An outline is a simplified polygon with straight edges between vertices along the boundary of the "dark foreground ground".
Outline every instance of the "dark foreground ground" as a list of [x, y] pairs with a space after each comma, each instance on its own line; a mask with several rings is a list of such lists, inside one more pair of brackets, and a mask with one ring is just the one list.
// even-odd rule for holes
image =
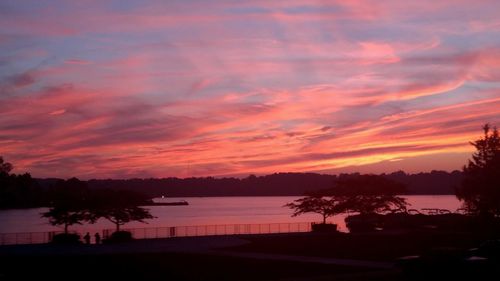
[[[181, 238], [135, 241], [117, 246], [105, 245], [81, 245], [68, 248], [57, 247], [50, 245], [39, 245], [8, 247], [0, 247], [0, 280], [107, 280], [283, 280], [485, 280], [497, 280], [500, 273], [500, 263], [492, 260], [483, 261], [479, 264], [463, 259], [470, 249], [477, 246], [492, 237], [474, 233], [450, 233], [431, 231], [358, 234], [296, 234], [229, 237], [203, 237]], [[425, 256], [429, 253], [435, 253], [421, 262], [402, 267], [398, 257], [413, 255]], [[376, 265], [389, 263], [390, 267], [380, 267], [358, 266], [372, 261]]]
[[312, 276], [331, 276], [349, 273], [366, 272], [366, 269], [360, 269], [343, 266], [326, 265], [307, 263], [300, 263], [238, 258], [199, 254], [167, 253], [151, 253], [147, 254], [135, 254], [76, 256], [67, 257], [63, 256], [44, 258], [27, 257], [2, 259], [2, 280], [28, 280], [34, 278], [38, 280], [129, 280], [133, 279], [138, 280], [298, 280], [307, 280]]
[[349, 234], [345, 233], [322, 234], [256, 235], [243, 237], [251, 243], [234, 246], [228, 249], [237, 251], [270, 253], [337, 258], [383, 261], [393, 261], [399, 257], [422, 254], [437, 248], [453, 248], [465, 250], [476, 247], [484, 241], [492, 239], [488, 236], [477, 233], [461, 233], [434, 231], [400, 231], [396, 232], [390, 232]]
[[2, 280], [26, 280], [34, 278], [46, 280], [101, 280], [105, 279], [112, 280], [217, 280], [366, 280], [367, 276], [371, 280], [399, 280], [399, 272], [391, 270], [377, 270], [344, 266], [282, 261], [269, 261], [265, 260], [194, 254], [128, 254], [124, 255], [107, 255], [80, 257], [59, 257], [40, 260], [31, 258], [13, 259], [6, 263], [9, 268], [3, 271]]

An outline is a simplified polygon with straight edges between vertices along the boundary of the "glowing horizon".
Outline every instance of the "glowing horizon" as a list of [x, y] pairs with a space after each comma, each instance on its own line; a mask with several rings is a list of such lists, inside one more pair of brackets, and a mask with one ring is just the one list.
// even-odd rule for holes
[[479, 137], [483, 123], [500, 124], [500, 1], [419, 1], [412, 3], [397, 1], [195, 1], [32, 1], [4, 2], [0, 6], [0, 155], [15, 166], [15, 173], [29, 172], [36, 177], [125, 178], [211, 176], [261, 174], [280, 172], [392, 172], [400, 169], [410, 172], [460, 169], [473, 150], [468, 142]]

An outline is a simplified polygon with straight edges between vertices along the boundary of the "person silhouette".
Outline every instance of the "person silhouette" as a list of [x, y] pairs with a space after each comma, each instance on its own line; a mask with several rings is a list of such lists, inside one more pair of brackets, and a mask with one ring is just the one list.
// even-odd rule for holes
[[100, 242], [101, 238], [99, 233], [97, 231], [94, 236], [95, 236], [95, 244], [100, 244]]
[[90, 244], [90, 235], [88, 231], [84, 237], [84, 239], [86, 244]]

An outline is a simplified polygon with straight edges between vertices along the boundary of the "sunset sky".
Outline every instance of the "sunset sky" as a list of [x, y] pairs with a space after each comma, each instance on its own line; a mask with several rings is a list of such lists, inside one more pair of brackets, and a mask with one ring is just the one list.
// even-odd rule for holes
[[474, 149], [467, 142], [479, 137], [483, 123], [500, 124], [500, 1], [435, 1], [312, 1], [300, 0], [278, 1], [108, 1], [2, 0], [0, 4], [0, 155], [15, 166], [15, 173], [29, 172], [36, 177], [125, 178], [138, 177], [239, 176], [280, 172], [390, 172], [402, 169], [408, 172], [460, 169]]

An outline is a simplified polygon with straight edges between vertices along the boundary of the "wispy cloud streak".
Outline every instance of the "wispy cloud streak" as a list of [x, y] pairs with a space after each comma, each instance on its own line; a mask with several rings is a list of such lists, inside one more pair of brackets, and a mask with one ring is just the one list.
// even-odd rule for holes
[[426, 165], [425, 169], [442, 168], [450, 170], [461, 168], [456, 156], [471, 153], [468, 141], [477, 137], [484, 122], [500, 125], [500, 5], [498, 1], [418, 1], [414, 2], [357, 0], [320, 2], [300, 0], [286, 1], [242, 1], [220, 0], [207, 5], [198, 1], [13, 1], [0, 4], [0, 154], [15, 164], [17, 172], [31, 171], [37, 177], [146, 177], [226, 175], [288, 171], [352, 171], [365, 167], [370, 171], [383, 171], [384, 164], [392, 161], [410, 171], [422, 170], [420, 163], [432, 156], [440, 157], [439, 166]]

